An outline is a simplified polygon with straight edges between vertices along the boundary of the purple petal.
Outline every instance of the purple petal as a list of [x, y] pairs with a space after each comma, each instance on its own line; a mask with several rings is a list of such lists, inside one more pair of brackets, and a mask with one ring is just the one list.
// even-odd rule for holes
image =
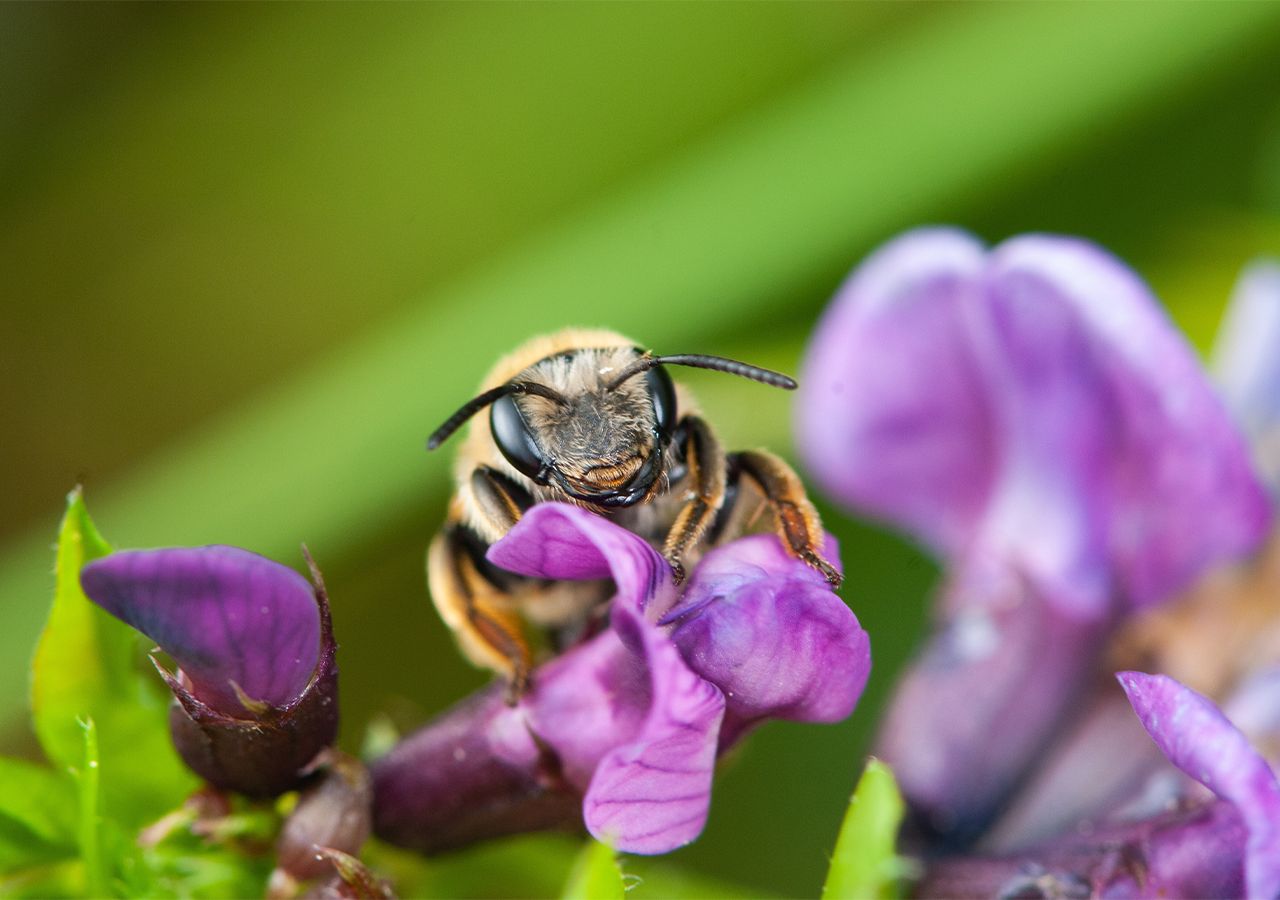
[[1116, 595], [1136, 605], [1161, 601], [1213, 563], [1252, 551], [1266, 531], [1270, 513], [1243, 446], [1188, 349], [1139, 280], [1112, 256], [1083, 241], [1045, 236], [1015, 238], [985, 256], [973, 238], [955, 231], [927, 230], [906, 235], [879, 251], [851, 277], [820, 324], [806, 362], [798, 416], [802, 452], [817, 477], [839, 499], [895, 521], [934, 546], [953, 563], [973, 555], [1002, 559], [1042, 586], [1047, 595], [1089, 616], [1102, 612]]
[[[1064, 610], [1064, 604], [1046, 601], [1026, 582], [1011, 575], [1002, 587], [985, 594], [981, 603], [954, 600], [957, 610], [933, 637], [899, 683], [888, 709], [874, 752], [893, 768], [904, 795], [928, 828], [955, 843], [963, 843], [981, 833], [1037, 759], [1095, 669], [1108, 621], [1074, 616]], [[972, 586], [961, 582], [951, 590], [963, 592]]]
[[[661, 621], [672, 626], [671, 636], [689, 667], [723, 691], [729, 713], [745, 720], [776, 717], [805, 721], [836, 722], [850, 715], [867, 681], [871, 665], [869, 639], [848, 607], [833, 593], [823, 576], [785, 552], [776, 535], [755, 535], [712, 551], [699, 563], [681, 599]], [[834, 540], [828, 538], [826, 558], [838, 558]]]
[[[1043, 366], [1033, 360], [1051, 349], [1036, 321], [1036, 307], [1051, 304], [1069, 311], [1084, 339], [1083, 346], [1054, 360], [1053, 379], [1082, 380], [1081, 371], [1094, 370], [1100, 386], [1096, 393], [1081, 393], [1081, 414], [1087, 399], [1094, 400], [1093, 413], [1065, 426], [1042, 394], [1032, 389], [1029, 400], [1041, 403], [1047, 424], [1094, 432], [1085, 446], [1093, 458], [1077, 456], [1072, 465], [1083, 474], [1094, 462], [1105, 479], [1100, 486], [1086, 480], [1082, 485], [1098, 506], [1084, 509], [1090, 525], [1106, 535], [1107, 547], [1123, 595], [1140, 605], [1163, 601], [1213, 563], [1240, 557], [1257, 547], [1270, 526], [1269, 501], [1256, 478], [1245, 446], [1202, 372], [1193, 353], [1173, 327], [1145, 285], [1117, 259], [1088, 242], [1048, 236], [1030, 236], [1008, 241], [992, 252], [991, 293], [1011, 337], [1024, 337], [1018, 373]], [[1054, 454], [1046, 446], [1033, 462], [1047, 465]]]
[[296, 701], [313, 677], [321, 650], [321, 616], [312, 587], [295, 571], [249, 551], [225, 546], [118, 552], [84, 566], [81, 575], [82, 588], [95, 603], [151, 638], [176, 661], [199, 699], [226, 715], [245, 717], [246, 709], [236, 688], [248, 699], [281, 709]]
[[[506, 569], [534, 577], [590, 579], [612, 577], [618, 589], [611, 608], [612, 631], [558, 658], [536, 672], [532, 690], [512, 715], [522, 717], [539, 744], [555, 751], [567, 782], [579, 787], [589, 773], [582, 809], [588, 830], [624, 852], [651, 854], [667, 852], [691, 841], [701, 832], [707, 816], [719, 727], [724, 711], [724, 698], [716, 688], [690, 671], [666, 633], [642, 614], [652, 603], [658, 610], [668, 605], [674, 592], [669, 565], [643, 539], [596, 514], [566, 504], [552, 503], [535, 505], [507, 535], [489, 550], [489, 560]], [[511, 759], [529, 755], [512, 722], [502, 726], [501, 752]]]
[[1272, 898], [1280, 894], [1280, 784], [1264, 759], [1249, 744], [1246, 738], [1227, 720], [1212, 702], [1169, 677], [1124, 671], [1117, 675], [1142, 723], [1163, 752], [1175, 766], [1236, 807], [1248, 830], [1245, 860], [1245, 876], [1248, 896]]
[[1274, 490], [1280, 490], [1280, 261], [1261, 260], [1253, 263], [1242, 274], [1234, 291], [1214, 347], [1213, 370], [1227, 405], [1248, 435], [1260, 466]]
[[946, 555], [963, 546], [984, 509], [996, 474], [996, 460], [981, 379], [965, 339], [967, 311], [978, 302], [978, 282], [985, 264], [983, 247], [973, 237], [954, 229], [924, 229], [907, 234], [881, 248], [851, 275], [817, 326], [802, 369], [796, 409], [799, 450], [813, 476], [834, 498], [900, 524]]
[[912, 894], [923, 898], [990, 897], [1108, 897], [1239, 897], [1244, 895], [1240, 849], [1245, 840], [1245, 829], [1235, 809], [1227, 802], [1211, 801], [1135, 822], [1103, 828], [1068, 832], [1053, 842], [1021, 854], [989, 857], [953, 856], [933, 861]]
[[494, 731], [494, 751], [512, 762], [530, 761], [539, 754], [539, 743], [554, 750], [562, 777], [580, 792], [585, 792], [600, 761], [616, 747], [639, 736], [652, 706], [654, 697], [647, 659], [625, 646], [615, 632], [608, 631], [537, 668], [530, 691], [508, 714], [509, 722], [498, 721]]
[[718, 733], [725, 707], [723, 694], [688, 668], [669, 639], [658, 627], [629, 611], [614, 611], [614, 627], [634, 633], [622, 636], [627, 645], [645, 647], [652, 699], [649, 713], [636, 738], [610, 751], [600, 762], [584, 798], [584, 819], [591, 834], [621, 851], [642, 854], [663, 854], [692, 841], [701, 833], [707, 818]]
[[664, 559], [640, 537], [592, 512], [566, 503], [542, 503], [531, 508], [511, 530], [488, 550], [487, 558], [496, 565], [522, 575], [552, 579], [582, 580], [611, 577], [617, 586], [614, 607], [621, 605], [642, 611], [657, 597], [669, 599], [673, 586], [670, 568]]

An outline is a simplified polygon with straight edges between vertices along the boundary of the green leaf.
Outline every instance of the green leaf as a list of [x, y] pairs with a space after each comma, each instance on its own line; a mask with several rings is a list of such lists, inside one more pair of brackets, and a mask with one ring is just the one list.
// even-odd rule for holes
[[904, 814], [904, 804], [890, 767], [872, 757], [868, 763], [852, 797], [838, 837], [822, 894], [824, 900], [873, 897], [885, 898], [898, 896], [898, 881], [902, 873], [902, 864], [895, 852], [897, 834]]
[[562, 895], [565, 900], [622, 900], [625, 890], [622, 874], [615, 851], [607, 845], [590, 839], [585, 845], [575, 861]]
[[18, 759], [0, 758], [0, 873], [10, 873], [30, 866], [67, 858], [75, 854], [75, 826], [77, 801], [71, 780], [42, 766]]
[[104, 810], [124, 826], [138, 826], [177, 805], [197, 783], [181, 764], [169, 741], [167, 719], [168, 694], [153, 673], [140, 670], [144, 647], [138, 634], [91, 603], [80, 588], [79, 573], [83, 565], [112, 551], [88, 516], [79, 488], [68, 496], [68, 508], [61, 527], [56, 557], [54, 601], [35, 654], [32, 678], [33, 727], [48, 758], [57, 768], [75, 768], [83, 763], [84, 734], [79, 722], [92, 720], [95, 724], [101, 762], [112, 775], [102, 786]]

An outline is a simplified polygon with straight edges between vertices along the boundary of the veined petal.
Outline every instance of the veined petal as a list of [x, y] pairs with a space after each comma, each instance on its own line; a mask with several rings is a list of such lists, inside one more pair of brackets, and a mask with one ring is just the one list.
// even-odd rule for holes
[[690, 670], [662, 629], [626, 609], [614, 611], [613, 621], [628, 646], [644, 646], [652, 703], [637, 737], [607, 753], [597, 768], [584, 799], [584, 819], [592, 835], [621, 851], [642, 854], [663, 854], [690, 842], [702, 832], [708, 813], [718, 734], [725, 707], [723, 695], [716, 687]]
[[[754, 535], [709, 552], [699, 564], [680, 601], [661, 620], [672, 627], [671, 636], [689, 667], [724, 692], [729, 713], [746, 720], [775, 717], [806, 721], [836, 722], [850, 715], [867, 681], [871, 663], [869, 638], [850, 609], [834, 593], [821, 575], [786, 552], [775, 535]], [[825, 553], [827, 559], [839, 559], [834, 539], [828, 538]]]
[[1206, 786], [1220, 798], [1233, 804], [1248, 829], [1245, 859], [1245, 884], [1249, 897], [1272, 898], [1280, 895], [1280, 785], [1267, 763], [1212, 702], [1167, 676], [1122, 671], [1117, 675], [1143, 725], [1171, 762], [1185, 773]]
[[80, 576], [85, 592], [94, 602], [154, 640], [178, 664], [199, 700], [229, 716], [252, 717], [252, 701], [279, 709], [290, 705], [302, 694], [316, 670], [321, 650], [321, 615], [312, 586], [294, 570], [248, 551], [229, 546], [123, 551], [86, 565]]

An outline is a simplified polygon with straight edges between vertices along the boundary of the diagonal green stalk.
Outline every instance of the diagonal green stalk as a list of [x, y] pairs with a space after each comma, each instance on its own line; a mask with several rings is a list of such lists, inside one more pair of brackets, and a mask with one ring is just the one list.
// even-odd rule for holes
[[[404, 515], [432, 491], [443, 493], [447, 464], [423, 455], [424, 436], [470, 392], [488, 357], [530, 335], [589, 316], [670, 352], [705, 348], [719, 327], [777, 311], [777, 303], [849, 264], [877, 240], [997, 180], [1036, 173], [1191, 82], [1265, 47], [1280, 22], [1280, 4], [972, 5], [932, 16], [717, 133], [687, 154], [437, 292], [316, 366], [189, 436], [94, 498], [100, 517], [125, 546], [231, 541], [287, 560], [301, 539], [331, 552], [350, 543], [352, 531]], [[26, 658], [49, 593], [48, 535], [42, 530], [13, 541], [0, 552], [0, 592], [9, 618], [0, 645], [0, 721], [14, 722], [24, 676], [17, 662]]]

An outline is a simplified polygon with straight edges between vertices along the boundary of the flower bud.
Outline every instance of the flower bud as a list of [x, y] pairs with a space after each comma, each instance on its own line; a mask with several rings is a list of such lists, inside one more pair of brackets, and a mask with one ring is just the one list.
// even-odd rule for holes
[[223, 546], [119, 552], [88, 564], [81, 572], [81, 583], [89, 599], [154, 640], [179, 667], [174, 673], [152, 658], [175, 697], [169, 720], [175, 747], [190, 768], [217, 787], [254, 796], [271, 797], [300, 785], [314, 757], [334, 741], [338, 724], [336, 651], [325, 590], [313, 563], [314, 589], [293, 570], [246, 550]]

